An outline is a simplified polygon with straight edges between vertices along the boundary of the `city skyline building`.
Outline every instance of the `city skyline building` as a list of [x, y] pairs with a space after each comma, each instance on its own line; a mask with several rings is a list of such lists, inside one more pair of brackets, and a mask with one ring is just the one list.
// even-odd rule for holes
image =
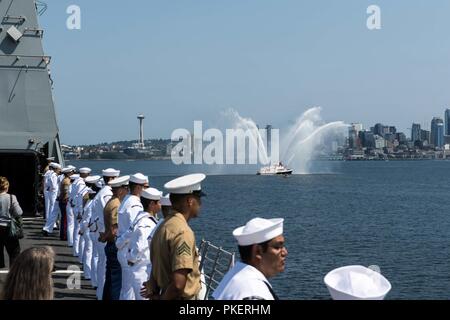
[[437, 148], [443, 148], [444, 146], [444, 122], [442, 118], [438, 117], [434, 117], [431, 122], [431, 144], [432, 144]]

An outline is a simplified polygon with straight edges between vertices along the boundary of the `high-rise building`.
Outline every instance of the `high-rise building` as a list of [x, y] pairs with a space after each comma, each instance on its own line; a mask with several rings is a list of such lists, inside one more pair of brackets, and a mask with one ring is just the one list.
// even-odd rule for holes
[[377, 123], [373, 128], [373, 134], [376, 135], [383, 136], [385, 132], [385, 126], [383, 124], [379, 123]]
[[416, 123], [414, 123], [412, 124], [411, 133], [411, 141], [414, 142], [418, 141], [422, 141], [421, 136], [421, 125]]
[[430, 131], [421, 129], [420, 132], [420, 141], [425, 142], [426, 140], [427, 144], [429, 144], [431, 140], [430, 137], [430, 133], [431, 135]]
[[432, 119], [431, 126], [431, 143], [437, 148], [442, 148], [444, 145], [444, 121], [441, 119], [443, 118], [435, 117]]
[[369, 131], [360, 131], [358, 135], [360, 140], [363, 147], [368, 148], [373, 148], [375, 147], [375, 143], [374, 136], [373, 132]]
[[444, 135], [449, 136], [450, 136], [450, 109], [446, 109], [445, 112], [445, 131]]

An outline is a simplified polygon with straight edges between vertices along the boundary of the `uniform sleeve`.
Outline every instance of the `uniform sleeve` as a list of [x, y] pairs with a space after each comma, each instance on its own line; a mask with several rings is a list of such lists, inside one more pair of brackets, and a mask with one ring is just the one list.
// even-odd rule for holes
[[182, 269], [188, 269], [192, 270], [194, 261], [196, 247], [193, 233], [185, 231], [176, 236], [173, 240], [171, 245], [172, 263], [172, 272]]
[[57, 178], [58, 180], [58, 178], [56, 174], [52, 174], [51, 177], [51, 183], [50, 187], [51, 189], [50, 191], [52, 192], [56, 192], [58, 187]]
[[133, 234], [129, 246], [129, 250], [127, 256], [128, 261], [135, 263], [140, 260], [144, 257], [147, 250], [149, 250], [148, 242], [147, 237], [148, 239], [151, 229], [147, 225], [142, 227], [138, 227], [136, 231]]

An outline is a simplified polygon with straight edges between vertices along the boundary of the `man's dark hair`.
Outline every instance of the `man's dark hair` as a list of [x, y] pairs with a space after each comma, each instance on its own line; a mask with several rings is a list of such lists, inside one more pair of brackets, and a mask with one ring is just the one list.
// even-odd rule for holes
[[106, 185], [108, 185], [108, 182], [114, 179], [114, 177], [108, 177], [104, 176], [103, 179]]
[[141, 203], [145, 211], [151, 203], [154, 202], [156, 203], [157, 202], [156, 200], [152, 200], [142, 197], [140, 197]]
[[184, 201], [187, 196], [190, 196], [187, 194], [178, 194], [170, 193], [170, 195], [169, 197], [172, 204], [172, 206], [176, 206], [180, 204]]
[[142, 186], [142, 185], [131, 182], [129, 182], [129, 188], [131, 193], [133, 193], [136, 187], [141, 186]]
[[241, 261], [248, 264], [249, 263], [251, 259], [252, 247], [255, 245], [260, 245], [262, 248], [264, 253], [267, 252], [268, 248], [268, 244], [269, 244], [271, 240], [268, 240], [268, 241], [258, 244], [254, 244], [246, 246], [238, 246], [239, 253], [241, 258]]

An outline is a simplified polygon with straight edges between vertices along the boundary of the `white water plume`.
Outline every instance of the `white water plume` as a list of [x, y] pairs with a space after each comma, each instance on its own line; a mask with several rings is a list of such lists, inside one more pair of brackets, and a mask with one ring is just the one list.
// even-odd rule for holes
[[[338, 137], [348, 125], [341, 121], [328, 123], [324, 122], [321, 116], [321, 107], [314, 107], [304, 112], [291, 127], [287, 128], [286, 132], [280, 136], [280, 159], [286, 167], [294, 170], [294, 174], [307, 174], [311, 173], [311, 167], [315, 158], [323, 152], [329, 150], [332, 141], [336, 141]], [[222, 114], [231, 119], [235, 129], [240, 129], [251, 132], [249, 136], [249, 143], [258, 149], [260, 163], [269, 163], [273, 155], [268, 155], [266, 148], [266, 137], [262, 137], [255, 122], [252, 119], [241, 117], [237, 111], [230, 109]]]

